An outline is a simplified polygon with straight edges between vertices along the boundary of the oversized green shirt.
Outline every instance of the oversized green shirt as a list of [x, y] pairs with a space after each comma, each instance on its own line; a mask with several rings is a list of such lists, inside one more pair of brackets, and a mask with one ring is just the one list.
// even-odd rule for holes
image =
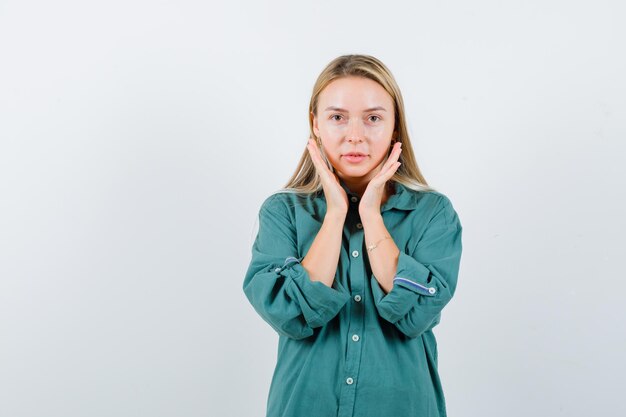
[[456, 287], [462, 249], [462, 225], [449, 199], [438, 191], [416, 192], [394, 181], [395, 191], [381, 207], [383, 221], [400, 252], [392, 290], [386, 295], [372, 273], [364, 240], [364, 232], [358, 212], [359, 197], [339, 181], [348, 194], [350, 206], [345, 220], [340, 257], [332, 287], [311, 279], [301, 263], [322, 225], [326, 211], [324, 192], [305, 194], [280, 193], [271, 195], [262, 203], [259, 213], [259, 229], [252, 248], [252, 257], [243, 284], [244, 293], [256, 311], [279, 335], [277, 362], [269, 390], [266, 417], [446, 417], [445, 399], [438, 373], [437, 342], [432, 330], [440, 321], [442, 310], [452, 298]]

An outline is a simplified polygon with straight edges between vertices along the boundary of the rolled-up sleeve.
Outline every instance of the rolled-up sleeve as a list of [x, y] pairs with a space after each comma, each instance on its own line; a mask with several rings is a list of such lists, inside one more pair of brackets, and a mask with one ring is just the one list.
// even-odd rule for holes
[[278, 333], [294, 339], [302, 339], [313, 335], [315, 328], [322, 326], [335, 317], [350, 298], [349, 292], [335, 279], [332, 288], [319, 281], [312, 281], [308, 272], [300, 263], [304, 257], [297, 253], [297, 231], [289, 215], [286, 204], [278, 194], [266, 199], [259, 212], [259, 229], [252, 247], [252, 257], [243, 282], [244, 293], [258, 314]]
[[457, 283], [462, 249], [462, 226], [455, 210], [447, 197], [442, 196], [441, 202], [425, 229], [412, 254], [400, 251], [396, 273], [394, 277], [392, 289], [386, 295], [374, 276], [370, 277], [376, 308], [380, 316], [395, 325], [401, 332], [410, 337], [417, 337], [439, 323], [442, 309], [447, 305], [454, 295]]

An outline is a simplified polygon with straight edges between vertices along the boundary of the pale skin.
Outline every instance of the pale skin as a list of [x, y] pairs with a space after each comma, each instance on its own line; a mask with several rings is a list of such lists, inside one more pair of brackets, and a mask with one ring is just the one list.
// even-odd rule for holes
[[[391, 140], [397, 134], [394, 130], [394, 105], [392, 97], [375, 81], [361, 77], [351, 76], [332, 81], [320, 94], [318, 104], [318, 115], [313, 114], [314, 132], [321, 140], [324, 153], [336, 172], [330, 170], [322, 158], [320, 147], [313, 138], [308, 138], [307, 149], [321, 181], [327, 205], [327, 211], [322, 225], [307, 254], [301, 263], [313, 281], [320, 281], [332, 288], [338, 264], [344, 225], [349, 205], [347, 194], [339, 182], [340, 177], [350, 189], [361, 197], [358, 210], [364, 231], [366, 246], [377, 243], [377, 247], [368, 253], [371, 269], [380, 286], [386, 294], [391, 291], [400, 252], [383, 222], [381, 207], [389, 197], [386, 184], [400, 165], [401, 141], [391, 147]], [[348, 162], [344, 156], [350, 152], [360, 152], [367, 155], [364, 161], [357, 163]]]

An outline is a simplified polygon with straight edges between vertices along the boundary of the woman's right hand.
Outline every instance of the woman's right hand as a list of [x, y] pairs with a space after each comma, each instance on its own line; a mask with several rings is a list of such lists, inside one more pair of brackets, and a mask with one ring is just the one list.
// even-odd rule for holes
[[338, 215], [346, 215], [349, 207], [348, 197], [345, 191], [339, 182], [337, 175], [328, 168], [322, 157], [319, 149], [315, 140], [309, 137], [307, 147], [311, 158], [321, 181], [327, 205], [327, 213], [335, 213]]

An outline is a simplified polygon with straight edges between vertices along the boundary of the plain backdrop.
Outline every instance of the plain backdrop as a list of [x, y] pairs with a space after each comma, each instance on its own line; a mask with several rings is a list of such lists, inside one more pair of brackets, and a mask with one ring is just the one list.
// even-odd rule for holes
[[623, 392], [626, 382], [625, 274], [626, 152], [626, 6], [620, 1], [315, 1], [232, 2], [192, 1], [1, 1], [0, 17], [0, 417], [263, 416], [279, 338], [250, 306], [242, 290], [262, 201], [290, 178], [306, 145], [308, 105], [313, 83], [324, 66], [339, 54], [362, 53], [376, 56], [390, 68], [403, 92], [413, 147], [427, 181], [450, 198], [465, 229], [458, 289], [434, 331], [439, 345], [439, 369], [450, 417], [626, 416]]

